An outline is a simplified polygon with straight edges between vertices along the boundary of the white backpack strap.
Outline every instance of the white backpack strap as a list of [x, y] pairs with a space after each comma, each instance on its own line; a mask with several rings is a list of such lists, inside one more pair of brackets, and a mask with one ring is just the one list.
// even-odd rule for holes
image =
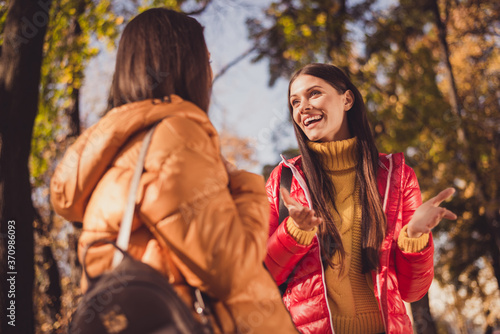
[[[158, 123], [156, 123], [147, 133], [143, 141], [136, 166], [131, 182], [126, 205], [121, 223], [119, 232], [116, 243], [118, 247], [125, 251], [128, 249], [135, 207], [136, 196], [144, 166], [146, 153], [150, 143], [152, 135]], [[120, 263], [123, 258], [123, 254], [119, 250], [115, 250], [111, 267], [113, 269]]]

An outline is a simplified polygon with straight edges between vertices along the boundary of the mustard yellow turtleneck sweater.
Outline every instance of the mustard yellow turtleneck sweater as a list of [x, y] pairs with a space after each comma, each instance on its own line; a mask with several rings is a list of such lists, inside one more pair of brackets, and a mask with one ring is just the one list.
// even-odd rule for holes
[[[361, 211], [359, 189], [359, 185], [356, 180], [355, 168], [357, 164], [356, 146], [357, 142], [356, 137], [346, 140], [323, 143], [308, 142], [309, 147], [320, 156], [323, 166], [328, 172], [335, 188], [335, 198], [336, 212], [331, 206], [334, 221], [341, 235], [342, 241], [346, 254], [343, 265], [343, 269], [327, 267], [325, 273], [328, 301], [331, 313], [332, 323], [337, 334], [344, 333], [380, 333], [385, 331], [383, 323], [376, 299], [373, 292], [373, 284], [370, 272], [362, 275], [361, 238]], [[408, 238], [405, 227], [401, 232], [398, 242], [399, 247], [406, 251], [414, 252], [422, 250], [428, 243], [428, 234], [424, 234], [419, 238]], [[293, 219], [289, 218], [286, 223], [289, 233], [300, 243], [306, 245], [311, 243], [317, 229], [307, 232], [296, 227]], [[335, 255], [332, 261], [339, 264], [339, 258]]]

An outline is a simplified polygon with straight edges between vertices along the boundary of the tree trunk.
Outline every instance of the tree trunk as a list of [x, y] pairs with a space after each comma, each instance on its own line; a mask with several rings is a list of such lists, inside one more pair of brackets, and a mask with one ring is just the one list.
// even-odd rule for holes
[[46, 292], [47, 302], [48, 300], [48, 305], [45, 305], [49, 312], [51, 319], [55, 322], [57, 319], [57, 314], [59, 314], [61, 310], [61, 297], [62, 293], [60, 281], [60, 274], [57, 263], [53, 255], [52, 249], [50, 245], [45, 245], [42, 250], [43, 264], [46, 268], [47, 273], [49, 282]]
[[[49, 216], [48, 223], [45, 223], [39, 212], [35, 208], [35, 254], [41, 255], [35, 263], [35, 268], [42, 272], [46, 272], [47, 276], [46, 290], [40, 287], [35, 285], [34, 299], [36, 303], [41, 304], [43, 311], [39, 310], [38, 317], [45, 312], [52, 323], [56, 322], [61, 311], [61, 299], [62, 293], [60, 272], [53, 252], [51, 243], [45, 244], [46, 240], [50, 238], [50, 230], [53, 224], [53, 210], [49, 211]], [[37, 317], [37, 313], [35, 309], [35, 318]]]
[[431, 0], [430, 3], [431, 10], [434, 16], [435, 22], [438, 32], [438, 36], [439, 44], [441, 49], [442, 55], [441, 57], [445, 65], [446, 72], [450, 85], [450, 92], [449, 90], [450, 98], [450, 104], [455, 115], [461, 118], [462, 116], [462, 107], [458, 96], [458, 92], [450, 60], [450, 53], [448, 44], [446, 39], [447, 33], [446, 25], [441, 18], [439, 7], [438, 0]]
[[345, 37], [347, 32], [346, 31], [347, 11], [346, 0], [334, 1], [335, 6], [327, 2], [328, 8], [324, 8], [328, 14], [326, 21], [326, 54], [325, 54], [327, 62], [333, 63], [340, 67], [346, 74], [350, 74], [348, 63], [345, 57], [346, 47]]
[[411, 303], [411, 307], [414, 321], [414, 332], [418, 334], [436, 334], [437, 332], [436, 326], [433, 318], [430, 312], [428, 292], [423, 298], [416, 302]]
[[32, 201], [28, 162], [30, 152], [34, 120], [37, 113], [43, 42], [49, 20], [50, 0], [10, 0], [4, 28], [4, 38], [0, 59], [0, 233], [0, 279], [2, 288], [0, 292], [0, 328], [2, 333], [34, 333], [33, 293], [34, 272], [33, 227], [34, 213]]
[[[71, 92], [70, 99], [70, 106], [65, 111], [69, 118], [69, 132], [67, 137], [78, 137], [81, 132], [79, 101], [80, 93], [80, 85], [84, 74], [79, 71], [72, 73], [72, 81], [68, 86]], [[68, 39], [68, 44], [76, 46], [77, 40], [82, 36], [82, 30], [78, 20], [84, 13], [87, 5], [86, 0], [81, 0], [76, 4], [75, 15], [71, 23]], [[79, 48], [75, 47], [70, 51], [74, 52], [78, 52]], [[77, 67], [76, 64], [72, 64], [73, 68]]]
[[[438, 0], [429, 0], [430, 7], [433, 14], [438, 32], [438, 38], [441, 50], [441, 58], [445, 65], [445, 68], [450, 85], [450, 103], [453, 112], [460, 122], [457, 131], [457, 137], [458, 141], [463, 147], [464, 154], [467, 158], [471, 179], [476, 185], [476, 190], [475, 195], [479, 202], [483, 203], [488, 207], [497, 208], [498, 198], [490, 198], [485, 194], [483, 186], [487, 180], [482, 181], [481, 172], [478, 166], [478, 162], [473, 145], [470, 145], [468, 141], [468, 133], [467, 128], [463, 121], [463, 107], [459, 97], [456, 83], [453, 72], [453, 68], [450, 59], [450, 53], [448, 44], [446, 39], [447, 33], [446, 25], [441, 18], [439, 7]], [[500, 248], [500, 237], [499, 216], [497, 213], [487, 214], [487, 224], [493, 240], [493, 245], [491, 255], [498, 285], [500, 286], [500, 251], [497, 250]]]

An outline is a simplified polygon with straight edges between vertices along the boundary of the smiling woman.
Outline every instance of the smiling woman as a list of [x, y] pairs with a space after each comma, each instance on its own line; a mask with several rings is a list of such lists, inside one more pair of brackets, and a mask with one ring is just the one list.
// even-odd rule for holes
[[[362, 96], [356, 87], [338, 67], [325, 64], [310, 64], [298, 71], [291, 79], [289, 87], [289, 109], [302, 156], [281, 163], [272, 173], [267, 184], [267, 192], [271, 207], [270, 236], [265, 264], [277, 283], [286, 287], [283, 299], [297, 328], [304, 333], [411, 333], [413, 328], [402, 300], [410, 302], [420, 299], [428, 290], [433, 277], [433, 243], [430, 231], [442, 218], [457, 219], [454, 214], [438, 205], [455, 191], [450, 187], [422, 205], [419, 187], [414, 171], [406, 165], [402, 154], [379, 154], [374, 142]], [[280, 189], [283, 168], [290, 168], [293, 174], [290, 191]], [[280, 222], [280, 195], [289, 215]]]
[[311, 75], [301, 75], [290, 85], [290, 104], [293, 110], [293, 116], [294, 122], [298, 125], [311, 141], [325, 141], [342, 140], [351, 138], [346, 115], [347, 111], [350, 110], [354, 102], [354, 94], [349, 90], [344, 91], [339, 91], [322, 79]]

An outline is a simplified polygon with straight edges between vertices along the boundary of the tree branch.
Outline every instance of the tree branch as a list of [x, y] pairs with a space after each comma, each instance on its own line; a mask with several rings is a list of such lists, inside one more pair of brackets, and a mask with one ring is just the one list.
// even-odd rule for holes
[[213, 79], [213, 83], [229, 70], [229, 69], [237, 64], [245, 58], [250, 54], [258, 48], [254, 46], [249, 49], [224, 66], [214, 77]]
[[202, 13], [208, 6], [212, 1], [213, 0], [205, 0], [203, 5], [199, 9], [189, 12], [185, 12], [186, 15], [198, 15]]

